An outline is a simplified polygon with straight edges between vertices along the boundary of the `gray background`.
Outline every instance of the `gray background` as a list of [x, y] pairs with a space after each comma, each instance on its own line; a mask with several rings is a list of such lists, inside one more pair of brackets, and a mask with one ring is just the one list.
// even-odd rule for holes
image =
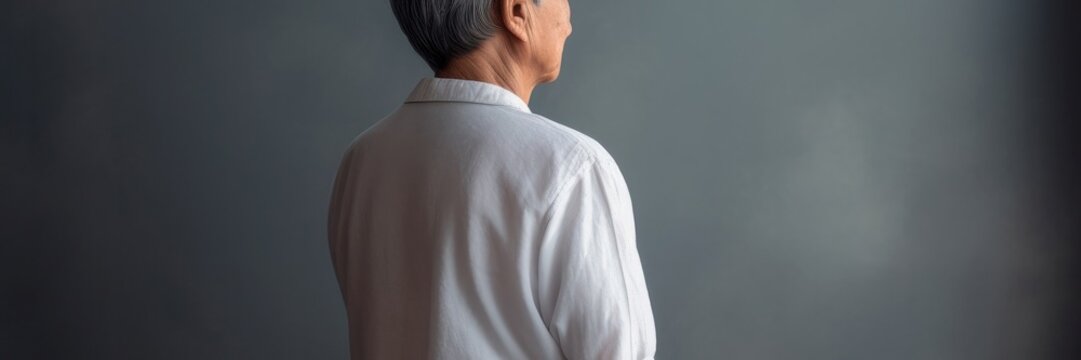
[[[597, 138], [620, 163], [634, 199], [641, 255], [656, 317], [660, 359], [1061, 359], [1071, 339], [1064, 316], [1072, 315], [1070, 221], [1064, 214], [1053, 169], [1070, 160], [1043, 151], [1057, 94], [1045, 85], [1046, 9], [1034, 2], [998, 0], [684, 0], [680, 1], [572, 0], [574, 32], [567, 45], [562, 78], [534, 93], [533, 110]], [[4, 110], [5, 226], [0, 358], [343, 359], [347, 353], [345, 314], [330, 266], [324, 232], [327, 200], [339, 157], [351, 138], [396, 107], [427, 69], [400, 33], [386, 1], [71, 1], [13, 1], [4, 5]]]

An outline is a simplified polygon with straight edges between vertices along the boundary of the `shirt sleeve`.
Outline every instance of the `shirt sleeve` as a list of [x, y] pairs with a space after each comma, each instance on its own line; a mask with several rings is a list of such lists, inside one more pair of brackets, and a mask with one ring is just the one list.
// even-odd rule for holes
[[539, 261], [539, 281], [543, 294], [540, 298], [541, 314], [547, 322], [549, 331], [558, 343], [567, 359], [653, 359], [656, 349], [654, 319], [636, 243], [632, 206], [625, 181], [614, 161], [608, 158], [588, 161], [577, 175], [565, 182], [559, 190], [548, 212]]

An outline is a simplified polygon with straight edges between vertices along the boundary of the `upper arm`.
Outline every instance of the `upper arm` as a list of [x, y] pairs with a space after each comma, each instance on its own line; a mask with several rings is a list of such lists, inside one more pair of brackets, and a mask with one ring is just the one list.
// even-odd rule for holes
[[588, 163], [560, 189], [546, 217], [539, 273], [541, 280], [541, 311], [553, 336], [568, 359], [641, 359], [653, 357], [656, 346], [653, 316], [636, 243], [632, 208], [626, 185], [615, 163], [607, 157]]

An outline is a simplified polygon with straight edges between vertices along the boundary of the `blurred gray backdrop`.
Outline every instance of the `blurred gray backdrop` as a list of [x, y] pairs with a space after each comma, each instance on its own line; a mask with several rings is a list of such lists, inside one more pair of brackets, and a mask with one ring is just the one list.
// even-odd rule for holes
[[[1023, 0], [685, 0], [681, 1], [571, 0], [574, 28], [559, 81], [537, 89], [532, 110], [591, 135], [605, 145], [620, 164], [633, 196], [641, 254], [656, 317], [660, 359], [1055, 359], [1069, 339], [1061, 318], [1073, 298], [1064, 222], [1046, 193], [1053, 161], [1041, 149], [1047, 105], [1040, 37], [1046, 9]], [[12, 1], [4, 5], [4, 151], [5, 225], [0, 359], [346, 359], [346, 315], [329, 262], [324, 230], [328, 195], [340, 155], [353, 137], [399, 105], [427, 69], [400, 34], [386, 0], [55, 1]]]

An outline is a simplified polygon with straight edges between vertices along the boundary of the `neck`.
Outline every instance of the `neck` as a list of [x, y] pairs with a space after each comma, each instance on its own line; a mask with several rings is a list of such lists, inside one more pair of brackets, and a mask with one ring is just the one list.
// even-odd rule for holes
[[495, 38], [483, 43], [479, 48], [468, 54], [455, 59], [443, 69], [436, 72], [435, 77], [478, 81], [489, 83], [502, 87], [516, 94], [528, 105], [532, 91], [538, 84], [536, 78], [522, 68], [515, 59], [514, 55], [504, 50], [509, 48], [502, 45], [500, 39]]

